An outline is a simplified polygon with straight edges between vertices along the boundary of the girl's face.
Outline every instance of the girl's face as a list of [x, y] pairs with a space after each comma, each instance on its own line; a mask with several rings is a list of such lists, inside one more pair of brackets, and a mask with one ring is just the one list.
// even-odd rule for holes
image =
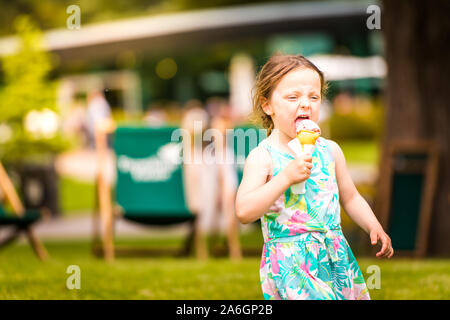
[[314, 70], [307, 68], [296, 68], [284, 76], [275, 87], [269, 100], [262, 105], [266, 114], [270, 115], [274, 123], [274, 129], [279, 129], [281, 133], [292, 139], [296, 137], [296, 119], [300, 118], [309, 119], [317, 122], [319, 117], [321, 98], [321, 83], [319, 74]]

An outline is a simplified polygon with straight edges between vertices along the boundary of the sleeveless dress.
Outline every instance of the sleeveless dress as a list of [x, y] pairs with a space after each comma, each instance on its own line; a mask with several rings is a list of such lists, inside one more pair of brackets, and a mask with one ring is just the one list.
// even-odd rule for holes
[[[327, 139], [320, 137], [316, 142], [316, 146], [312, 155], [313, 166], [310, 177], [306, 182], [306, 194], [293, 194], [290, 187], [286, 190], [261, 219], [261, 224], [264, 242], [260, 268], [260, 278], [264, 299], [330, 299], [334, 300], [349, 299], [371, 299], [360, 269], [340, 226], [340, 209], [338, 189], [335, 173], [335, 164], [330, 145]], [[273, 168], [274, 177], [294, 158], [290, 155], [271, 145], [265, 138], [259, 145], [267, 149], [272, 158]]]

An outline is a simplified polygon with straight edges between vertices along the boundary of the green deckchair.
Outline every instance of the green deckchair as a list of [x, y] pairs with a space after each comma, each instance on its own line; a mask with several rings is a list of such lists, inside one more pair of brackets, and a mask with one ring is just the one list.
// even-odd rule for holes
[[5, 196], [5, 198], [9, 203], [12, 209], [10, 210], [6, 209], [0, 201], [0, 227], [13, 227], [14, 230], [0, 240], [0, 248], [2, 248], [16, 240], [22, 232], [26, 235], [36, 255], [42, 260], [46, 260], [48, 256], [47, 252], [39, 240], [34, 234], [32, 227], [33, 224], [40, 220], [41, 216], [41, 212], [34, 210], [25, 210], [15, 190], [13, 185], [6, 172], [2, 164], [0, 162], [0, 189]]
[[[100, 211], [103, 229], [103, 254], [106, 259], [114, 259], [113, 228], [113, 209], [112, 202], [116, 204], [115, 208], [125, 219], [142, 224], [153, 225], [167, 225], [185, 222], [189, 222], [191, 226], [191, 232], [186, 242], [183, 253], [187, 254], [192, 245], [195, 233], [195, 215], [188, 210], [184, 196], [182, 175], [181, 142], [171, 142], [172, 132], [177, 128], [171, 127], [156, 128], [144, 127], [110, 127], [110, 131], [113, 135], [113, 150], [115, 155], [116, 171], [117, 177], [114, 195], [114, 200], [109, 199], [109, 190], [104, 176], [100, 173], [98, 182]], [[103, 159], [106, 148], [106, 136], [100, 132], [97, 136], [97, 149], [99, 157], [99, 167], [102, 168]]]

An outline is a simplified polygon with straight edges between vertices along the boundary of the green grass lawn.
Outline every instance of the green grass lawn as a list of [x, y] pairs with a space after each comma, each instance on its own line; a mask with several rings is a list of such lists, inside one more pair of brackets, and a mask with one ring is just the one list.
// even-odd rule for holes
[[379, 157], [379, 146], [376, 140], [372, 140], [368, 141], [364, 140], [346, 140], [338, 143], [342, 150], [345, 156], [347, 163], [352, 163], [365, 164], [376, 165], [378, 161]]
[[88, 182], [80, 181], [69, 177], [62, 176], [60, 179], [59, 198], [61, 209], [64, 215], [70, 215], [77, 214], [81, 212], [92, 212], [95, 204], [95, 188], [94, 184]]
[[[52, 258], [43, 263], [36, 259], [29, 246], [24, 244], [14, 244], [0, 252], [0, 299], [262, 299], [259, 281], [259, 257], [247, 257], [235, 263], [226, 258], [212, 258], [206, 261], [198, 261], [192, 258], [156, 257], [119, 257], [111, 264], [92, 255], [89, 241], [78, 241], [49, 241], [44, 242]], [[408, 259], [381, 260], [369, 258], [358, 258], [359, 264], [366, 280], [371, 274], [367, 272], [367, 267], [375, 264], [379, 266], [381, 271], [381, 289], [370, 290], [372, 299], [450, 299], [450, 260], [424, 260], [420, 261]], [[67, 290], [66, 281], [69, 276], [66, 272], [68, 265], [79, 265], [81, 272], [81, 290]], [[120, 241], [123, 246], [132, 244], [158, 246], [163, 242], [168, 242], [166, 246], [175, 246], [179, 244], [178, 240], [168, 241], [148, 240], [124, 240]]]

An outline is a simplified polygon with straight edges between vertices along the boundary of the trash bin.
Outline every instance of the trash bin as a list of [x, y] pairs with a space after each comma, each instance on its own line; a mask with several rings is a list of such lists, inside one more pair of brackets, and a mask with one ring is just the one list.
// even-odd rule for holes
[[24, 164], [20, 170], [20, 182], [24, 205], [28, 209], [38, 209], [45, 207], [51, 212], [52, 216], [58, 216], [60, 212], [58, 188], [59, 182], [59, 178], [55, 169], [53, 162], [46, 164]]

